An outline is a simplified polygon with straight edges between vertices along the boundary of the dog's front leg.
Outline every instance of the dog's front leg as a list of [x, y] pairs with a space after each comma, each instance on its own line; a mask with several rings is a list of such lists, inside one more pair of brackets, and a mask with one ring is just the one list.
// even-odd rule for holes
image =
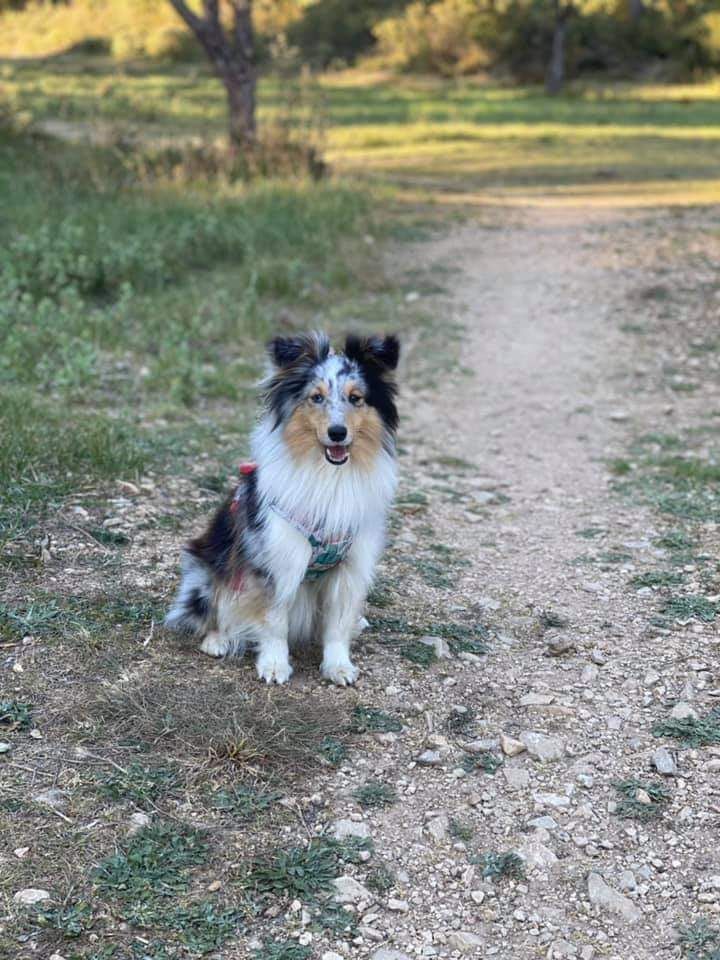
[[333, 574], [325, 592], [323, 607], [323, 657], [321, 668], [322, 676], [340, 686], [353, 685], [359, 674], [358, 668], [350, 660], [351, 641], [356, 632], [365, 596], [366, 586], [352, 567], [341, 568]]
[[274, 683], [283, 684], [288, 681], [293, 671], [290, 663], [288, 643], [288, 610], [286, 604], [276, 604], [269, 609], [264, 622], [262, 631], [257, 642], [258, 650], [256, 665], [258, 676], [268, 684]]

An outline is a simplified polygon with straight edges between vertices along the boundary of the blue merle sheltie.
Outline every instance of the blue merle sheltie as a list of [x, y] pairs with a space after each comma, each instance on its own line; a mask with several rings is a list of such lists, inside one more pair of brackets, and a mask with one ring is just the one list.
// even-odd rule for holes
[[201, 650], [214, 657], [242, 653], [249, 645], [257, 649], [257, 675], [268, 683], [285, 683], [292, 674], [289, 649], [316, 637], [322, 641], [322, 676], [339, 685], [353, 684], [359, 671], [350, 658], [351, 640], [363, 627], [363, 606], [384, 541], [386, 518], [396, 487], [395, 435], [398, 422], [395, 375], [400, 349], [396, 336], [348, 336], [342, 350], [334, 351], [326, 335], [316, 333], [273, 339], [268, 346], [270, 369], [262, 385], [262, 413], [251, 437], [251, 462], [241, 465], [239, 484], [218, 510], [205, 532], [183, 550], [181, 586], [165, 624], [197, 634]]

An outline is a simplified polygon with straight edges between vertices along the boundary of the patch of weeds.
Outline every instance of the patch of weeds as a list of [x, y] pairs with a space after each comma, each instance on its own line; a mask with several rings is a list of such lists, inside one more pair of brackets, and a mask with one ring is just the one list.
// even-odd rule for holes
[[418, 507], [423, 507], [428, 505], [429, 501], [427, 496], [421, 491], [411, 491], [403, 494], [400, 494], [396, 500], [396, 505], [398, 509]]
[[415, 664], [426, 668], [432, 666], [438, 659], [435, 649], [431, 646], [418, 641], [402, 645], [400, 649], [401, 656], [406, 659]]
[[595, 539], [604, 535], [607, 533], [607, 529], [597, 526], [591, 526], [575, 531], [575, 535], [583, 539]]
[[320, 753], [327, 761], [331, 766], [339, 766], [346, 758], [348, 754], [348, 750], [345, 744], [336, 738], [331, 736], [327, 736], [322, 741], [319, 748]]
[[683, 746], [694, 748], [701, 746], [720, 743], [720, 709], [715, 709], [703, 718], [688, 717], [680, 719], [671, 718], [657, 723], [652, 727], [652, 736], [672, 738], [680, 741]]
[[361, 852], [368, 849], [369, 844], [350, 843], [323, 837], [311, 840], [307, 846], [278, 849], [268, 855], [255, 857], [251, 860], [247, 871], [241, 879], [242, 886], [255, 895], [264, 896], [272, 895], [290, 898], [307, 899], [329, 891], [342, 863], [359, 861]]
[[32, 719], [32, 713], [33, 707], [31, 704], [13, 699], [13, 700], [0, 701], [0, 726], [4, 727], [6, 732], [21, 729], [26, 729], [30, 727]]
[[680, 927], [678, 931], [678, 937], [683, 956], [688, 960], [720, 960], [720, 929], [709, 924], [706, 919], [702, 918], [687, 926]]
[[311, 955], [311, 948], [292, 941], [274, 941], [254, 949], [251, 955], [252, 960], [308, 960]]
[[321, 930], [329, 932], [337, 936], [345, 934], [355, 934], [358, 923], [357, 915], [348, 910], [342, 905], [326, 898], [319, 906], [318, 912], [315, 918], [315, 927]]
[[92, 527], [87, 532], [97, 541], [106, 546], [123, 546], [130, 543], [130, 538], [125, 534], [119, 531], [115, 531], [100, 527]]
[[[339, 864], [345, 860], [345, 843], [324, 838], [310, 840], [308, 847], [292, 847], [288, 849], [280, 849], [267, 856], [254, 858], [241, 882], [244, 887], [256, 894], [306, 898], [327, 892], [330, 888], [338, 870]], [[355, 854], [348, 850], [351, 857]]]
[[171, 768], [155, 767], [146, 767], [137, 762], [132, 762], [123, 773], [119, 772], [107, 778], [100, 783], [101, 792], [110, 799], [117, 801], [129, 800], [141, 807], [152, 806], [157, 799], [177, 787], [179, 780], [177, 772]]
[[617, 476], [624, 476], [632, 472], [633, 468], [630, 462], [621, 458], [610, 460], [607, 465], [610, 472]]
[[633, 576], [630, 581], [631, 585], [636, 588], [645, 587], [653, 587], [672, 586], [681, 584], [685, 578], [682, 574], [669, 571], [647, 571], [647, 572]]
[[401, 732], [402, 724], [400, 720], [376, 708], [357, 705], [352, 712], [350, 731], [358, 734], [371, 731], [376, 732]]
[[366, 887], [375, 893], [382, 894], [392, 889], [395, 883], [395, 877], [393, 872], [384, 864], [380, 864], [368, 872], [364, 882]]
[[545, 631], [551, 629], [564, 629], [568, 627], [569, 623], [568, 619], [552, 610], [548, 609], [542, 611], [538, 618], [541, 629]]
[[503, 763], [503, 759], [490, 751], [483, 751], [476, 754], [466, 754], [463, 758], [461, 763], [462, 767], [466, 772], [471, 773], [481, 770], [493, 776], [497, 770]]
[[490, 852], [483, 854], [478, 861], [482, 867], [482, 876], [486, 879], [511, 879], [522, 880], [525, 876], [525, 865], [523, 860], [517, 853], [511, 851], [507, 852]]
[[250, 822], [274, 806], [283, 794], [256, 789], [241, 785], [237, 785], [228, 790], [220, 789], [211, 794], [210, 802], [215, 809], [232, 814], [236, 818], [244, 822]]
[[460, 841], [466, 842], [470, 842], [474, 834], [474, 830], [471, 824], [452, 818], [449, 824], [449, 830], [450, 836]]
[[397, 800], [397, 795], [395, 790], [388, 784], [378, 781], [371, 780], [357, 788], [352, 795], [358, 803], [364, 807], [379, 807], [391, 805]]
[[455, 709], [451, 712], [446, 721], [446, 728], [452, 733], [458, 734], [465, 733], [468, 729], [475, 722], [476, 716], [475, 712], [470, 707], [463, 710]]
[[[618, 781], [613, 784], [622, 798], [617, 804], [616, 813], [621, 817], [627, 819], [634, 819], [646, 822], [659, 818], [662, 813], [662, 806], [670, 801], [670, 794], [661, 784], [647, 783], [632, 779], [622, 781]], [[638, 799], [638, 791], [642, 791], [648, 796], [650, 803]]]
[[705, 622], [713, 622], [720, 608], [717, 604], [703, 597], [697, 596], [675, 596], [667, 599], [660, 612], [670, 616], [677, 620], [686, 620], [695, 619]]
[[190, 905], [177, 908], [163, 919], [162, 925], [167, 928], [176, 932], [181, 943], [192, 952], [203, 955], [213, 951], [239, 932], [243, 919], [242, 913], [234, 908], [220, 909], [213, 901], [201, 901]]
[[122, 850], [100, 863], [93, 873], [93, 879], [98, 889], [111, 897], [141, 900], [158, 896], [169, 896], [187, 889], [189, 868], [205, 863], [209, 854], [209, 849], [201, 832], [190, 827], [173, 823], [161, 823], [146, 828], [129, 839]]
[[67, 939], [74, 939], [80, 936], [91, 927], [93, 920], [93, 912], [89, 904], [84, 902], [78, 902], [51, 909], [41, 910], [36, 914], [37, 923], [42, 927], [49, 928], [60, 933]]
[[370, 605], [381, 609], [385, 609], [391, 606], [394, 600], [394, 594], [387, 581], [383, 579], [379, 579], [375, 584], [368, 594], [367, 600]]
[[687, 535], [683, 530], [672, 530], [667, 532], [653, 541], [655, 546], [667, 549], [674, 551], [689, 550], [694, 546], [694, 540]]
[[6, 635], [10, 637], [14, 634], [23, 634], [42, 635], [47, 634], [62, 613], [61, 609], [54, 599], [47, 600], [38, 599], [31, 602], [30, 606], [23, 612], [0, 603], [0, 636]]

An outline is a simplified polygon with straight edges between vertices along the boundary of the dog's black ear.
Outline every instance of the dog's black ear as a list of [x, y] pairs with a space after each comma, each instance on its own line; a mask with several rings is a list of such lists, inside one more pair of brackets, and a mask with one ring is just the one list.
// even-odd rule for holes
[[369, 362], [376, 364], [388, 371], [395, 370], [398, 364], [400, 347], [398, 338], [394, 335], [389, 335], [385, 337], [373, 336], [366, 338], [362, 338], [352, 334], [347, 336], [344, 353], [351, 359], [361, 364]]
[[285, 337], [275, 337], [268, 343], [267, 347], [268, 353], [273, 363], [279, 368], [283, 368], [288, 366], [298, 360], [306, 348], [306, 344], [301, 338], [297, 337], [283, 338]]

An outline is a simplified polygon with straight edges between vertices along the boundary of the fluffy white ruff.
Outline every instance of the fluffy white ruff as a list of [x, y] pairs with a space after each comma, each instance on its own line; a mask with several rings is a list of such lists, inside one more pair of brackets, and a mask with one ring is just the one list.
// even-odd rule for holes
[[338, 466], [317, 458], [305, 466], [296, 464], [284, 443], [282, 425], [273, 430], [273, 419], [266, 415], [257, 426], [251, 438], [251, 454], [260, 467], [258, 491], [265, 504], [276, 502], [286, 513], [307, 519], [309, 525], [323, 530], [328, 537], [357, 532], [380, 515], [384, 519], [394, 496], [397, 480], [395, 458], [390, 449], [381, 448], [372, 472], [354, 467], [351, 451], [348, 463]]

